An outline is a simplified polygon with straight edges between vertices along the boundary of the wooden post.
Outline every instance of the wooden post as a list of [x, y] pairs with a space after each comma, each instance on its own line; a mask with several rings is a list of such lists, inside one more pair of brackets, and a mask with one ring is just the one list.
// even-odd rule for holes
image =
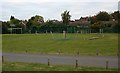
[[99, 50], [97, 48], [96, 50], [96, 54], [98, 57], [99, 53]]
[[22, 31], [22, 27], [21, 30], [21, 35], [23, 32]]
[[51, 30], [50, 33], [53, 39], [54, 39], [53, 32]]
[[79, 33], [79, 31], [76, 32]]
[[78, 68], [78, 60], [76, 58], [76, 66], [74, 67]]
[[108, 67], [109, 61], [106, 61], [106, 69], [108, 69]]
[[77, 55], [79, 55], [79, 51], [78, 49]]
[[2, 62], [4, 62], [4, 57], [2, 55]]
[[50, 66], [50, 60], [48, 58], [48, 66]]
[[99, 55], [97, 51], [96, 55], [98, 56]]
[[46, 35], [48, 33], [46, 29]]
[[89, 29], [89, 33], [91, 34], [91, 29]]
[[35, 31], [35, 34], [37, 34], [37, 31]]
[[65, 40], [66, 38], [66, 31], [63, 31], [63, 34]]
[[24, 51], [27, 53], [27, 50]]

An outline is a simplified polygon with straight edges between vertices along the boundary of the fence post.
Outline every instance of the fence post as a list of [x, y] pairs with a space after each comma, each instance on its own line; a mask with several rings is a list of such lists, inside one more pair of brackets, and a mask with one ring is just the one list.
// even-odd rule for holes
[[79, 51], [78, 49], [77, 55], [79, 55]]
[[26, 52], [27, 54], [27, 49]]
[[66, 38], [66, 31], [63, 31], [63, 36], [65, 40]]
[[46, 35], [48, 33], [46, 29]]
[[78, 68], [78, 60], [76, 58], [76, 66], [74, 67]]
[[50, 59], [48, 59], [48, 66], [50, 66]]
[[109, 61], [106, 61], [106, 69], [108, 69], [108, 67]]
[[96, 54], [98, 57], [99, 53], [99, 49], [96, 49]]
[[98, 56], [99, 54], [97, 51], [96, 55]]
[[4, 57], [2, 55], [2, 62], [4, 62]]

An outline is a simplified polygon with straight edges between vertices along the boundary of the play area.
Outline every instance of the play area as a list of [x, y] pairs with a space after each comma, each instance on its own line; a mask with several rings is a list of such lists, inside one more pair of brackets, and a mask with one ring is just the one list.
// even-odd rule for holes
[[41, 54], [60, 54], [77, 55], [91, 55], [96, 56], [94, 55], [107, 56], [115, 56], [117, 55], [118, 47], [118, 34], [112, 33], [93, 33], [89, 34], [73, 33], [54, 33], [50, 32], [52, 33], [32, 34], [5, 34], [1, 35], [4, 37], [2, 38], [3, 44], [3, 52], [7, 52], [20, 53], [24, 53]]

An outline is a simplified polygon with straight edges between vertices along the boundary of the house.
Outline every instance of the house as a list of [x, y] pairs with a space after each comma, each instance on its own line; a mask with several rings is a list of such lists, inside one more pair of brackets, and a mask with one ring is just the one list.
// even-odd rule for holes
[[82, 28], [88, 28], [90, 24], [89, 18], [87, 17], [81, 17], [80, 19], [76, 19], [73, 21], [74, 20], [70, 21], [70, 26], [78, 26]]

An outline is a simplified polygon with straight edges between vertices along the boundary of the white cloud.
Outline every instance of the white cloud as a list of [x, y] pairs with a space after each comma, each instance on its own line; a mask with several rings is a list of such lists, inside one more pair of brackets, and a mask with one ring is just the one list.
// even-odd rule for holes
[[[104, 10], [110, 12], [116, 10], [117, 10], [117, 0], [109, 0], [109, 1], [110, 2], [106, 2], [104, 1], [108, 1], [108, 0], [92, 0], [92, 2], [89, 0], [1, 0], [3, 1], [2, 10], [2, 18], [0, 18], [0, 19], [5, 20], [9, 20], [10, 16], [13, 15], [18, 18], [21, 19], [28, 19], [32, 16], [37, 14], [42, 16], [46, 19], [44, 20], [51, 19], [56, 19], [60, 20], [61, 18], [61, 13], [65, 10], [70, 10], [71, 16], [72, 14], [72, 19], [80, 18], [81, 16], [85, 16], [94, 15], [100, 11], [100, 10]], [[6, 3], [8, 4], [3, 4]], [[0, 9], [1, 11], [1, 7]]]
[[27, 2], [36, 3], [40, 3], [53, 2], [118, 2], [120, 0], [1, 0], [1, 2], [3, 2], [8, 3], [6, 2], [11, 3], [20, 3]]

